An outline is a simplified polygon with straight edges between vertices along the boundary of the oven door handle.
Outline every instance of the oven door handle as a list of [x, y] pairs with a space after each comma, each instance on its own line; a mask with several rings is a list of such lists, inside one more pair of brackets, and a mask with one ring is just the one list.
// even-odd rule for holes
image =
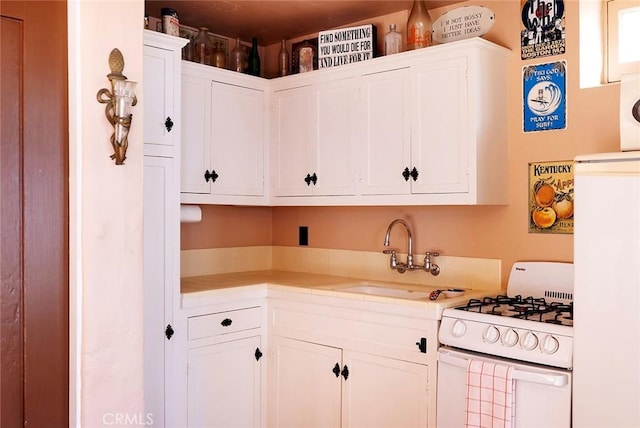
[[[560, 387], [566, 386], [568, 383], [568, 376], [565, 374], [549, 374], [527, 371], [513, 368], [512, 375], [513, 379], [553, 386]], [[469, 359], [461, 358], [451, 355], [451, 354], [440, 351], [438, 357], [439, 362], [449, 364], [466, 370], [468, 365]]]

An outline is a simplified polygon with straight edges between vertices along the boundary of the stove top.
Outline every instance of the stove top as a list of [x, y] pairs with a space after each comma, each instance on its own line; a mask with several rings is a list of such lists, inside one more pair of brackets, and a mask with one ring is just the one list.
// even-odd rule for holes
[[550, 303], [544, 298], [540, 298], [516, 296], [499, 295], [494, 297], [486, 297], [482, 299], [470, 299], [465, 306], [454, 308], [461, 310], [472, 312], [488, 314], [548, 323], [573, 327], [573, 302], [568, 303], [555, 301]]

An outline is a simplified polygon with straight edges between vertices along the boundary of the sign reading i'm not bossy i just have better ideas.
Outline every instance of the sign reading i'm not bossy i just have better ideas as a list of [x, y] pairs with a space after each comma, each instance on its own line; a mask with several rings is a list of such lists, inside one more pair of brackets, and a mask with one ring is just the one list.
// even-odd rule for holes
[[318, 36], [318, 68], [324, 68], [333, 67], [371, 59], [375, 56], [376, 38], [376, 27], [371, 24], [361, 26], [337, 29], [320, 32]]

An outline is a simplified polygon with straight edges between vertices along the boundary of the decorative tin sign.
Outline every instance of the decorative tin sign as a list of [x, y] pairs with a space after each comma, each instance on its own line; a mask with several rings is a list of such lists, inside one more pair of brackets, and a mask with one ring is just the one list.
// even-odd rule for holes
[[495, 22], [495, 15], [493, 11], [483, 6], [470, 5], [457, 8], [449, 11], [440, 16], [433, 24], [432, 29], [432, 36], [434, 40], [440, 43], [446, 43], [484, 35], [492, 28]]
[[521, 22], [523, 26], [521, 33], [521, 58], [523, 60], [563, 54], [565, 53], [565, 22], [564, 11], [565, 9], [563, 0], [521, 0]]
[[559, 61], [554, 63], [527, 66], [523, 67], [523, 124], [524, 132], [529, 132], [566, 129], [566, 61]]
[[319, 32], [318, 37], [318, 47], [319, 55], [318, 62], [319, 68], [328, 68], [372, 59], [375, 55], [376, 51], [376, 27], [370, 23], [366, 25], [337, 29]]
[[556, 161], [552, 162], [529, 163], [529, 233], [545, 233], [568, 234], [573, 233], [574, 195], [574, 182], [573, 161]]

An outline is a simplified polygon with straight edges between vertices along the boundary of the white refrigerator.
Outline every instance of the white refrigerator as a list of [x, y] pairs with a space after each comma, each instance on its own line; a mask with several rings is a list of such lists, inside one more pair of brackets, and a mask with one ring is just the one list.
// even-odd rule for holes
[[640, 151], [580, 156], [575, 159], [574, 246], [575, 283], [574, 288], [574, 358], [573, 381], [573, 426], [577, 428], [588, 427], [640, 427]]

